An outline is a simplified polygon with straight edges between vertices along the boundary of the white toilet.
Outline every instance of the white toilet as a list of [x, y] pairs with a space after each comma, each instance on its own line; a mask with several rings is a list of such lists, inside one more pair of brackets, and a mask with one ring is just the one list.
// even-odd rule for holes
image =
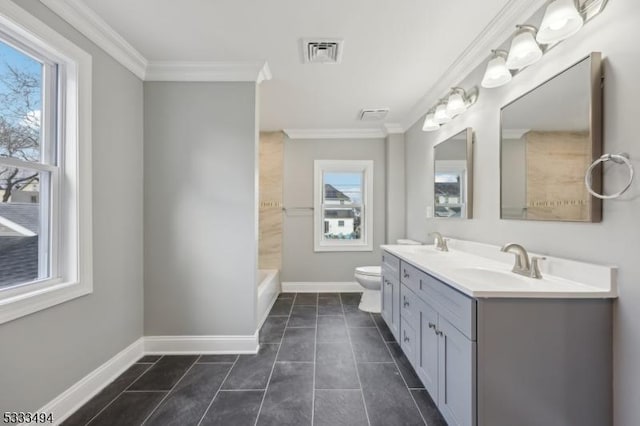
[[[359, 306], [359, 309], [366, 312], [377, 313], [381, 313], [381, 296], [380, 292], [381, 288], [381, 266], [362, 266], [355, 269], [355, 279], [363, 288], [363, 292]], [[420, 245], [421, 243], [416, 241], [404, 239], [397, 240], [397, 244], [402, 245]]]

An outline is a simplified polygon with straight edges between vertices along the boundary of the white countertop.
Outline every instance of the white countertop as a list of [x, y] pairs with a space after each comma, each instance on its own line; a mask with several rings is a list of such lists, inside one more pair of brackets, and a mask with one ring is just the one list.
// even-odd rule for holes
[[556, 298], [560, 299], [601, 298], [617, 298], [616, 278], [617, 267], [597, 265], [547, 256], [541, 265], [542, 279], [534, 279], [511, 272], [514, 262], [514, 255], [510, 253], [501, 253], [499, 247], [485, 244], [459, 240], [449, 240], [449, 252], [439, 252], [431, 245], [416, 246], [394, 245], [383, 245], [381, 248], [442, 281], [461, 292], [473, 298]]

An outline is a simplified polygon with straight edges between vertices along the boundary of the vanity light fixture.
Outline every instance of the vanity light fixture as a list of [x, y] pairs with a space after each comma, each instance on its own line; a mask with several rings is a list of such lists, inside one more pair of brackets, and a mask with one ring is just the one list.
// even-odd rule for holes
[[452, 117], [448, 115], [447, 110], [447, 105], [442, 99], [439, 104], [436, 107], [434, 115], [435, 122], [439, 124], [445, 124], [451, 121]]
[[422, 129], [424, 131], [434, 131], [439, 129], [440, 128], [440, 124], [438, 124], [435, 120], [433, 109], [427, 113]]
[[466, 93], [463, 88], [457, 87], [453, 87], [451, 91], [447, 101], [446, 108], [447, 115], [452, 118], [466, 111], [468, 107], [468, 102]]
[[535, 38], [537, 31], [535, 27], [528, 25], [517, 25], [517, 31], [512, 41], [508, 56], [506, 62], [506, 66], [510, 69], [515, 70], [519, 70], [531, 65], [541, 59], [543, 55], [543, 52]]
[[492, 50], [492, 56], [487, 66], [481, 85], [485, 88], [494, 88], [502, 86], [508, 83], [512, 80], [512, 74], [506, 65], [506, 61], [508, 54], [505, 50]]
[[540, 28], [536, 36], [536, 40], [542, 44], [552, 44], [563, 40], [573, 35], [579, 31], [584, 24], [584, 19], [576, 6], [575, 0], [553, 0], [547, 5]]

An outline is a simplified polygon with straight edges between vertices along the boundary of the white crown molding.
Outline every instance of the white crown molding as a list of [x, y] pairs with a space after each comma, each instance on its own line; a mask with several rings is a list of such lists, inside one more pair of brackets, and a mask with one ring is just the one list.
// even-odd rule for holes
[[383, 126], [387, 135], [394, 134], [402, 134], [406, 131], [404, 127], [399, 123], [384, 123], [384, 125]]
[[144, 80], [145, 70], [148, 63], [147, 59], [91, 9], [82, 2], [78, 0], [39, 0], [42, 3], [101, 48], [138, 77]]
[[502, 139], [519, 139], [526, 133], [530, 131], [530, 129], [503, 129], [501, 135]]
[[452, 87], [456, 86], [462, 81], [475, 69], [488, 58], [491, 50], [499, 46], [512, 35], [515, 30], [515, 25], [525, 22], [539, 9], [545, 4], [547, 0], [510, 0], [482, 31], [442, 75], [442, 76], [412, 109], [403, 122], [403, 128], [409, 129]]
[[149, 63], [146, 70], [145, 81], [171, 81], [194, 82], [260, 82], [271, 79], [271, 73], [267, 62], [191, 62], [181, 61], [177, 62], [169, 61], [158, 61]]
[[56, 424], [61, 423], [105, 387], [119, 376], [144, 355], [144, 338], [140, 338], [74, 384], [39, 410], [38, 412], [52, 414]]
[[387, 134], [384, 130], [380, 129], [285, 129], [283, 130], [290, 139], [374, 139], [385, 138]]

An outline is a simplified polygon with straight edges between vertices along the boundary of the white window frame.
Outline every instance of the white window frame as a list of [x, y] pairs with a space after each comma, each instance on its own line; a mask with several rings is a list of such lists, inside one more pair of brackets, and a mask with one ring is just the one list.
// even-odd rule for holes
[[[373, 186], [374, 162], [370, 160], [314, 160], [314, 252], [322, 252], [373, 251]], [[324, 181], [323, 177], [325, 172], [354, 172], [363, 173], [363, 198], [362, 202], [363, 228], [361, 240], [323, 240], [324, 230], [323, 198], [324, 190]]]
[[60, 175], [52, 188], [53, 193], [50, 217], [51, 255], [50, 278], [0, 290], [0, 324], [16, 319], [93, 292], [91, 169], [91, 107], [92, 59], [90, 55], [30, 14], [12, 2], [0, 2], [0, 31], [3, 35], [15, 40], [58, 66], [58, 109], [59, 117], [57, 129], [58, 157], [59, 168], [35, 163], [33, 169], [42, 168]]

